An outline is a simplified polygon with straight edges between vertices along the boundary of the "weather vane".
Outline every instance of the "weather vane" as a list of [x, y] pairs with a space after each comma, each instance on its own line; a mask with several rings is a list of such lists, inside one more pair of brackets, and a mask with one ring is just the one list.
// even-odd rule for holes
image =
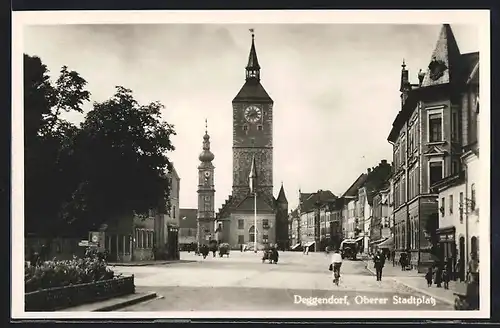
[[252, 34], [252, 38], [254, 38], [254, 28], [250, 28], [249, 30]]

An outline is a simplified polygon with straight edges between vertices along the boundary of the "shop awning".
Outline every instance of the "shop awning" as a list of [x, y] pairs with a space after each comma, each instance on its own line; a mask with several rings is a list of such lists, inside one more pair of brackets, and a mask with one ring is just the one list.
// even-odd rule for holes
[[300, 245], [300, 243], [298, 243], [291, 248], [293, 250], [299, 247]]
[[394, 241], [393, 237], [389, 237], [386, 241], [383, 242], [378, 245], [378, 248], [383, 248], [390, 249], [394, 247]]
[[383, 238], [373, 241], [370, 242], [371, 245], [375, 245], [383, 242], [387, 240], [389, 238]]

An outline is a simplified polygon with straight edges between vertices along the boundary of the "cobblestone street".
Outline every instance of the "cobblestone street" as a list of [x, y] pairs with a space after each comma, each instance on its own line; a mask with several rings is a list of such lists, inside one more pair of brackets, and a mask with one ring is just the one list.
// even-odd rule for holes
[[[142, 290], [156, 291], [160, 298], [123, 309], [123, 311], [206, 311], [213, 310], [236, 311], [323, 310], [451, 310], [452, 306], [436, 299], [433, 305], [430, 298], [389, 277], [378, 283], [363, 261], [345, 261], [342, 268], [342, 275], [339, 287], [333, 285], [328, 267], [328, 260], [323, 252], [306, 254], [287, 252], [281, 253], [279, 263], [275, 265], [261, 262], [261, 254], [233, 252], [229, 258], [209, 257], [205, 260], [191, 253], [182, 253], [181, 258], [185, 260], [196, 260], [196, 262], [153, 266], [129, 267], [114, 267], [117, 272], [134, 273], [136, 286]], [[333, 298], [326, 304], [315, 304], [313, 298]], [[408, 302], [415, 302], [418, 298], [430, 304], [404, 304]]]

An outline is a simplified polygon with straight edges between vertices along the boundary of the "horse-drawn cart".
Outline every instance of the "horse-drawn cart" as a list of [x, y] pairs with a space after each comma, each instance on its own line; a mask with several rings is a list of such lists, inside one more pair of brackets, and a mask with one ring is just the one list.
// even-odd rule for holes
[[221, 243], [219, 246], [219, 256], [222, 257], [225, 255], [228, 257], [229, 257], [230, 251], [230, 245], [227, 243]]

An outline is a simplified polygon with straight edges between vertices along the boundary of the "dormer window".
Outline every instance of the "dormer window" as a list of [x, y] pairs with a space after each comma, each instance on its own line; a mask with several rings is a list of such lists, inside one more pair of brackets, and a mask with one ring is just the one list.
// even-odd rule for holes
[[257, 127], [258, 131], [262, 131], [263, 130], [263, 126], [262, 125], [258, 125]]

